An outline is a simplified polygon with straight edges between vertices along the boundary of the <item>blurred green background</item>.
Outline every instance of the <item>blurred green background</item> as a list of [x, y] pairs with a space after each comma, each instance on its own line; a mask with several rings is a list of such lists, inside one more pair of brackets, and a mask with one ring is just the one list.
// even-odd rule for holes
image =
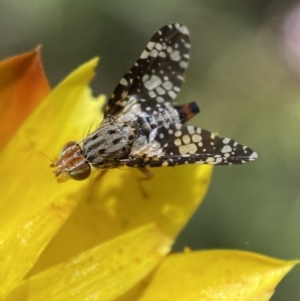
[[[259, 160], [254, 163], [235, 167], [215, 167], [212, 184], [205, 201], [176, 242], [175, 250], [181, 250], [185, 245], [195, 249], [226, 248], [248, 250], [286, 259], [300, 258], [300, 142], [297, 136], [300, 130], [300, 1], [250, 0], [184, 0], [149, 1], [57, 0], [36, 1], [30, 0], [0, 0], [0, 59], [22, 52], [30, 50], [39, 44], [43, 45], [42, 53], [45, 70], [52, 86], [56, 85], [59, 81], [80, 64], [97, 55], [101, 55], [101, 63], [97, 76], [92, 85], [95, 95], [102, 93], [110, 95], [122, 75], [138, 57], [153, 32], [169, 22], [181, 22], [188, 26], [191, 33], [192, 47], [190, 64], [186, 76], [186, 80], [177, 102], [197, 101], [202, 113], [193, 120], [193, 124], [235, 139], [251, 147], [259, 153]], [[273, 301], [291, 301], [300, 300], [300, 268], [296, 267], [277, 288]]]

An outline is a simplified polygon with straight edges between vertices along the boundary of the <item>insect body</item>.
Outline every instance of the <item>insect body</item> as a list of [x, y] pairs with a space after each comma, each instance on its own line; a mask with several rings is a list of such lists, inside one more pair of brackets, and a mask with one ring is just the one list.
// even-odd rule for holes
[[115, 89], [105, 109], [104, 119], [99, 127], [81, 142], [70, 142], [66, 144], [61, 153], [59, 160], [53, 163], [51, 167], [57, 167], [55, 174], [62, 181], [70, 176], [76, 180], [86, 179], [90, 174], [92, 166], [99, 170], [105, 170], [122, 166], [136, 167], [146, 171], [146, 167], [155, 167], [197, 163], [227, 165], [246, 163], [257, 159], [257, 153], [247, 147], [228, 138], [221, 138], [207, 130], [184, 124], [200, 111], [196, 103], [173, 106], [172, 102], [180, 90], [185, 70], [188, 66], [190, 43], [188, 29], [183, 25], [174, 22], [159, 29], [150, 40], [135, 64], [123, 77]]

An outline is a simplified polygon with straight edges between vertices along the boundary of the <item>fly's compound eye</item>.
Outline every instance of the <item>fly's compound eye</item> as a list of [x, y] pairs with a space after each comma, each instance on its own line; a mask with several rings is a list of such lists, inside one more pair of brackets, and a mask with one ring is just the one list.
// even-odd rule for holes
[[75, 168], [71, 171], [69, 173], [70, 177], [75, 180], [79, 181], [87, 179], [91, 173], [91, 168], [89, 164], [85, 163], [83, 163]]
[[69, 141], [69, 142], [65, 144], [61, 151], [61, 154], [69, 148], [76, 145], [77, 143], [74, 141]]

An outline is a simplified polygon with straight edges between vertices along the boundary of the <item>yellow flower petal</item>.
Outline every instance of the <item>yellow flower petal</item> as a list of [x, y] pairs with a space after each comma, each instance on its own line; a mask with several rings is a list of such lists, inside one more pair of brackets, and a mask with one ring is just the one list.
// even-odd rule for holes
[[[94, 300], [104, 301], [113, 300], [123, 294], [135, 284], [146, 276], [170, 250], [171, 241], [167, 238], [153, 225], [149, 225], [135, 230], [106, 243], [96, 247], [68, 261], [53, 267], [31, 278], [24, 284], [27, 298], [22, 300], [38, 301], [45, 300], [49, 301], [54, 300], [73, 300], [71, 301]], [[17, 300], [12, 297], [7, 300]]]
[[178, 234], [195, 210], [203, 200], [208, 188], [212, 171], [212, 167], [207, 165], [191, 165], [187, 166], [178, 166], [174, 168], [157, 168], [149, 169], [154, 176], [151, 180], [146, 180], [139, 170], [134, 169], [121, 171], [110, 171], [101, 180], [101, 185], [95, 185], [89, 194], [93, 205], [91, 209], [97, 211], [102, 225], [99, 224], [99, 228], [111, 223], [110, 233], [104, 235], [113, 235], [141, 225], [145, 223], [154, 222], [163, 230], [163, 232], [173, 238]]
[[[137, 170], [128, 168], [111, 170], [99, 181], [95, 179], [99, 173], [96, 171], [89, 181], [81, 182], [69, 181], [58, 186], [52, 173], [47, 159], [42, 154], [55, 158], [65, 143], [71, 140], [79, 141], [84, 137], [84, 133], [93, 122], [99, 123], [101, 119], [99, 112], [101, 104], [95, 101], [87, 85], [93, 75], [96, 60], [87, 63], [76, 70], [55, 89], [26, 121], [3, 151], [0, 158], [4, 165], [0, 172], [1, 184], [4, 188], [3, 201], [0, 205], [0, 217], [2, 221], [2, 226], [0, 230], [0, 242], [4, 241], [14, 233], [20, 227], [51, 202], [61, 199], [67, 199], [72, 192], [74, 200], [82, 201], [70, 219], [43, 253], [40, 259], [31, 272], [31, 275], [52, 265], [63, 261], [100, 243], [111, 239], [125, 232], [145, 224], [154, 222], [158, 224], [165, 234], [171, 237], [175, 237], [201, 202], [206, 192], [209, 183], [212, 170], [211, 166], [198, 165], [170, 168], [152, 169], [155, 179], [148, 180]], [[102, 97], [99, 102], [105, 103]], [[73, 237], [76, 232], [76, 241]]]
[[284, 261], [248, 252], [240, 251], [232, 251], [211, 251], [193, 252], [186, 254], [178, 254], [167, 257], [158, 268], [151, 283], [142, 296], [138, 301], [166, 301], [170, 300], [175, 301], [253, 301], [268, 301], [272, 295], [277, 284], [293, 267], [299, 261]]
[[[171, 168], [151, 169], [155, 179], [147, 180], [136, 170], [111, 170], [98, 182], [96, 171], [91, 179], [82, 183], [71, 181], [57, 187], [46, 158], [42, 154], [55, 158], [64, 144], [71, 140], [81, 140], [92, 123], [101, 121], [99, 109], [104, 102], [103, 96], [95, 103], [87, 85], [93, 76], [96, 60], [92, 60], [79, 68], [58, 86], [26, 121], [6, 146], [0, 156], [3, 163], [0, 173], [3, 200], [0, 204], [0, 218], [2, 222], [0, 233], [0, 256], [4, 258], [0, 272], [0, 297], [6, 296], [21, 280], [39, 257], [38, 263], [31, 271], [29, 281], [25, 281], [8, 299], [15, 300], [13, 296], [28, 296], [28, 300], [80, 300], [90, 298], [97, 300], [113, 300], [129, 290], [150, 272], [170, 248], [170, 242], [165, 236], [175, 238], [204, 197], [209, 183], [212, 170], [211, 166], [199, 165]], [[165, 261], [154, 276], [154, 281], [140, 300], [221, 300], [268, 300], [278, 282], [296, 262], [285, 262], [245, 252], [222, 251], [192, 253], [188, 255], [174, 255]], [[87, 249], [150, 222], [156, 222], [163, 234], [151, 227], [137, 229], [113, 240], [83, 252]], [[81, 199], [81, 204], [40, 258], [40, 254]], [[81, 252], [82, 254], [41, 273], [35, 273], [57, 262], [61, 262]]]
[[0, 146], [0, 151], [21, 124], [36, 107], [51, 91], [43, 71], [40, 59], [40, 50], [38, 47], [36, 50], [20, 55], [8, 59], [0, 62]]
[[29, 221], [0, 246], [1, 267], [0, 272], [0, 299], [6, 296], [11, 290], [17, 286], [29, 271], [38, 259], [40, 254], [48, 243], [68, 217], [78, 203], [70, 199], [68, 200], [64, 200], [64, 204], [58, 202], [49, 206]]
[[[81, 193], [82, 200], [70, 218], [43, 254], [32, 272], [36, 273], [52, 265], [65, 260], [85, 250], [115, 237], [128, 231], [148, 223], [156, 223], [166, 236], [167, 235], [173, 239], [184, 226], [203, 199], [208, 187], [212, 170], [211, 166], [202, 165], [171, 168], [163, 168], [151, 169], [154, 175], [153, 179], [145, 180], [144, 176], [137, 170], [133, 169], [115, 170], [108, 171], [99, 181], [92, 179], [89, 183], [89, 189]], [[73, 238], [76, 232], [76, 240]]]
[[6, 146], [0, 155], [1, 165], [0, 173], [1, 189], [0, 218], [1, 222], [0, 235], [0, 243], [6, 240], [33, 216], [58, 199], [67, 198], [72, 192], [79, 201], [81, 196], [74, 193], [88, 184], [87, 182], [79, 183], [71, 182], [58, 186], [49, 166], [49, 159], [45, 155], [55, 158], [63, 144], [69, 140], [76, 139], [82, 135], [83, 131], [82, 124], [86, 118], [85, 113], [88, 117], [95, 116], [98, 111], [99, 103], [91, 101], [92, 97], [90, 90], [87, 85], [93, 76], [97, 60], [94, 59], [77, 69], [56, 88], [26, 120], [18, 131]]

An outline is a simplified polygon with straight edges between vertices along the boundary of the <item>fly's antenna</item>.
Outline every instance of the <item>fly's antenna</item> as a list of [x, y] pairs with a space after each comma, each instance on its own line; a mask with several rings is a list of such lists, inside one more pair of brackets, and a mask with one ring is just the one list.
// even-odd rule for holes
[[51, 165], [55, 163], [55, 161], [45, 154], [43, 152], [39, 151], [38, 151], [40, 154], [50, 160], [52, 163]]

